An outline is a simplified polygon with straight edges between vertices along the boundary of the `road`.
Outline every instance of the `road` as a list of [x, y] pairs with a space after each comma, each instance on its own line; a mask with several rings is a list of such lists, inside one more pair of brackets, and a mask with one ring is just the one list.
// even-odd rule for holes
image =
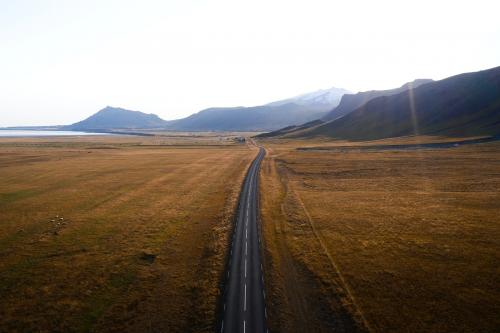
[[220, 332], [234, 333], [232, 332], [254, 333], [267, 332], [266, 324], [267, 312], [265, 305], [265, 299], [264, 282], [260, 254], [260, 234], [257, 222], [258, 212], [258, 177], [261, 162], [265, 154], [265, 150], [260, 148], [259, 153], [252, 163], [246, 176], [240, 197], [239, 207], [231, 243], [229, 258], [227, 267], [222, 309], [223, 313], [219, 326]]

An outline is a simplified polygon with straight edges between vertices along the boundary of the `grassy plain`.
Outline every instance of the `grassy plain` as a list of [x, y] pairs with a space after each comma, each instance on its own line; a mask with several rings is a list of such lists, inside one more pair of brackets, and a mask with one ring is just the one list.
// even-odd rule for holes
[[[379, 145], [384, 141], [357, 143], [324, 141], [314, 142], [287, 140], [259, 140], [269, 151], [262, 167], [261, 182], [261, 209], [264, 238], [266, 283], [272, 332], [338, 331], [405, 332], [496, 332], [500, 326], [500, 290], [498, 286], [500, 273], [500, 142], [445, 149], [396, 150], [373, 150], [357, 149], [340, 151], [298, 150], [297, 147], [347, 145]], [[433, 142], [436, 138], [386, 140], [387, 144], [414, 142]]]
[[193, 137], [180, 135], [148, 137], [117, 136], [50, 138], [1, 138], [0, 144], [0, 332], [84, 332], [88, 331], [125, 332], [210, 332], [214, 326], [216, 305], [231, 219], [245, 172], [256, 151], [236, 142], [230, 136], [210, 135]]

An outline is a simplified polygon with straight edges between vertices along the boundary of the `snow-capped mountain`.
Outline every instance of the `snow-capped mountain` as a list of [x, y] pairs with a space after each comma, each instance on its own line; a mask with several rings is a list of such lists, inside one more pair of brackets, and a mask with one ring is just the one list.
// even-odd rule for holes
[[336, 107], [340, 102], [343, 95], [350, 93], [350, 91], [340, 88], [333, 87], [328, 89], [323, 89], [308, 93], [303, 94], [290, 98], [274, 102], [268, 104], [266, 105], [273, 106], [277, 106], [292, 103], [300, 105], [323, 105], [328, 106], [332, 108]]

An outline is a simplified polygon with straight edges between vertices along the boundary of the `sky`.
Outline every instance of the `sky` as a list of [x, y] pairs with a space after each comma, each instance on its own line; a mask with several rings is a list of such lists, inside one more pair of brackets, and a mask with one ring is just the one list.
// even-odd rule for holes
[[181, 118], [205, 108], [217, 106], [254, 106], [333, 86], [354, 91], [392, 88], [417, 78], [440, 79], [457, 74], [500, 66], [500, 2], [496, 0], [452, 1], [443, 0], [395, 1], [245, 0], [143, 0], [139, 1], [119, 0], [45, 0], [0, 0], [0, 126], [69, 124], [83, 119], [108, 105], [157, 114], [166, 120]]

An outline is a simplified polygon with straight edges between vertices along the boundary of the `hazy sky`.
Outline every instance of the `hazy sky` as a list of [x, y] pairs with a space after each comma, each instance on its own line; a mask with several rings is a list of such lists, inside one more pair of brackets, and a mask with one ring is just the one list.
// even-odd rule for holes
[[395, 87], [415, 78], [439, 79], [459, 73], [500, 66], [500, 1], [467, 1], [346, 1], [201, 0], [125, 1], [88, 0], [82, 1], [0, 0], [0, 126], [66, 124], [80, 120], [109, 105], [158, 114], [165, 119], [179, 118], [210, 106], [256, 105], [314, 90], [335, 86], [354, 91]]

